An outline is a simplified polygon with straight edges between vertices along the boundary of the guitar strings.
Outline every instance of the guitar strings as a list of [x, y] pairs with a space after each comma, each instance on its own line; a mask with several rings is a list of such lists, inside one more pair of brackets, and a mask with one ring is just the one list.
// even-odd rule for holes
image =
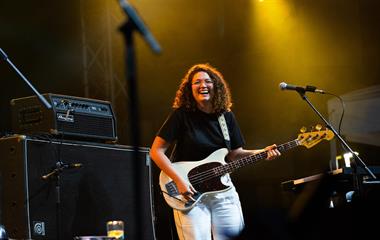
[[257, 162], [260, 159], [251, 159], [251, 157], [245, 157], [247, 158], [237, 160], [232, 163], [232, 162], [225, 165], [223, 165], [213, 168], [201, 173], [193, 175], [194, 176], [189, 177], [190, 182], [193, 184], [197, 184], [203, 182], [203, 181], [211, 179], [215, 177], [224, 175], [225, 174], [231, 169], [231, 165], [239, 165], [238, 161], [240, 162], [245, 160], [250, 161], [253, 163]]
[[[197, 184], [203, 181], [208, 180], [215, 177], [220, 176], [227, 173], [229, 171], [225, 171], [228, 170], [233, 169], [232, 166], [235, 165], [235, 167], [240, 167], [245, 165], [243, 161], [247, 161], [248, 164], [250, 160], [254, 162], [251, 163], [254, 163], [258, 160], [262, 159], [267, 153], [267, 151], [261, 153], [253, 155], [234, 161], [231, 162], [224, 165], [219, 166], [191, 176], [190, 175], [189, 179], [192, 184]], [[276, 148], [281, 152], [286, 150], [300, 145], [300, 140], [296, 139], [294, 140], [280, 145]], [[315, 136], [311, 138], [319, 138], [319, 136]], [[305, 141], [305, 138], [301, 139], [301, 140]]]
[[[249, 162], [254, 163], [261, 159], [265, 157], [266, 153], [267, 152], [263, 152], [261, 153], [253, 156], [249, 156], [229, 163], [224, 165], [219, 166], [205, 171], [201, 173], [190, 176], [189, 179], [192, 184], [197, 184], [203, 182], [203, 181], [211, 179], [215, 177], [224, 175], [226, 173], [231, 169], [232, 165], [237, 165], [235, 166], [239, 167], [241, 162], [247, 161], [247, 163]], [[240, 165], [244, 167], [244, 164]]]
[[[247, 165], [243, 162], [250, 163], [254, 163], [261, 159], [265, 158], [267, 154], [267, 151], [266, 151], [254, 155], [248, 156], [232, 162], [207, 170], [201, 173], [195, 174], [189, 177], [190, 182], [193, 184], [197, 184], [209, 179], [226, 174], [230, 169], [241, 167]], [[298, 146], [298, 140], [293, 140], [293, 141], [283, 144], [279, 145], [277, 148], [280, 152]]]

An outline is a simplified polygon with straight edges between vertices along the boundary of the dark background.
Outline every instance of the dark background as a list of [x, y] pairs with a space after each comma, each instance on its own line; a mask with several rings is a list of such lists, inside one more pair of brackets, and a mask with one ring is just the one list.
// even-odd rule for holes
[[[136, 0], [130, 2], [134, 5], [163, 49], [161, 55], [154, 54], [138, 32], [134, 36], [135, 41], [140, 122], [141, 146], [149, 147], [157, 131], [169, 112], [176, 89], [186, 70], [195, 63], [208, 62], [221, 70], [230, 85], [234, 102], [234, 110], [247, 143], [247, 148], [260, 148], [273, 143], [281, 143], [295, 139], [302, 125], [308, 127], [322, 122], [296, 92], [281, 92], [277, 86], [283, 81], [299, 85], [313, 85], [332, 93], [339, 95], [378, 84], [380, 72], [380, 3], [376, 0], [238, 0], [234, 1], [216, 0], [203, 1], [169, 0]], [[125, 45], [119, 27], [128, 19], [116, 1], [84, 0], [54, 1], [39, 0], [35, 1], [1, 1], [0, 6], [0, 46], [8, 55], [10, 59], [41, 93], [52, 93], [92, 98], [111, 101], [117, 117], [119, 142], [128, 146], [131, 142], [128, 87], [125, 77]], [[279, 159], [243, 169], [233, 175], [240, 194], [248, 225], [261, 224], [265, 226], [279, 225], [294, 200], [294, 195], [281, 189], [281, 182], [328, 171], [331, 156], [329, 143], [323, 142], [311, 149], [299, 148], [286, 153]], [[1, 92], [0, 97], [0, 129], [3, 135], [11, 132], [9, 100], [34, 94], [4, 60], [0, 65]], [[307, 95], [323, 116], [328, 116], [327, 103], [331, 95]], [[354, 145], [365, 150], [360, 153], [364, 160], [373, 165], [377, 164], [378, 147]]]

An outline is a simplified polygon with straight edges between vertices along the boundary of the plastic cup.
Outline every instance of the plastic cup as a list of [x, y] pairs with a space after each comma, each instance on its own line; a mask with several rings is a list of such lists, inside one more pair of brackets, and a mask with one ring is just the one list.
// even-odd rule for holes
[[118, 240], [124, 240], [124, 222], [120, 220], [114, 220], [112, 221], [108, 221], [106, 227], [107, 225], [107, 236], [110, 237], [116, 238]]

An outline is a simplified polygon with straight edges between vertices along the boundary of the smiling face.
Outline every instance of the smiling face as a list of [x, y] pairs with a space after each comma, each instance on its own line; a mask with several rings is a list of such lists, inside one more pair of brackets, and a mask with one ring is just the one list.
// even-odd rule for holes
[[208, 113], [212, 112], [213, 109], [212, 104], [212, 99], [214, 95], [214, 86], [213, 81], [210, 77], [206, 72], [201, 71], [194, 74], [194, 75], [191, 82], [192, 88], [192, 93], [195, 100], [197, 104], [197, 107], [201, 110]]

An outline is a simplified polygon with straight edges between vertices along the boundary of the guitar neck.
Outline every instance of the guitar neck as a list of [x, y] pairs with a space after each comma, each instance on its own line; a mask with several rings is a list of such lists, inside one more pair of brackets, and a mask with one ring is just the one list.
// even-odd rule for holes
[[[250, 155], [237, 160], [232, 161], [224, 165], [217, 167], [218, 168], [213, 170], [218, 173], [219, 176], [223, 175], [227, 173], [230, 173], [234, 171], [247, 165], [253, 164], [259, 161], [260, 160], [267, 158], [267, 151], [266, 151], [259, 153]], [[300, 145], [298, 139], [296, 139], [277, 146], [277, 148], [281, 153], [289, 150]]]

